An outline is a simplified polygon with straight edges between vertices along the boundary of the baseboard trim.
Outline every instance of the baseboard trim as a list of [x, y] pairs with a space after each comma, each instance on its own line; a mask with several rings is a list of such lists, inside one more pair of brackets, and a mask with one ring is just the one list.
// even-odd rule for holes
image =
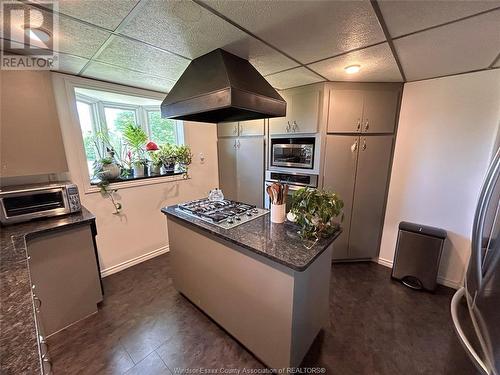
[[[456, 281], [452, 280], [439, 276], [437, 278], [437, 283], [454, 289], [458, 289], [462, 286], [461, 283]], [[374, 262], [387, 267], [392, 268], [393, 266], [393, 261], [387, 259], [381, 258], [374, 258], [373, 260]]]
[[139, 256], [118, 264], [105, 269], [101, 270], [101, 277], [106, 277], [113, 274], [121, 271], [125, 269], [148, 260], [165, 253], [169, 251], [169, 246], [167, 245], [160, 248]]

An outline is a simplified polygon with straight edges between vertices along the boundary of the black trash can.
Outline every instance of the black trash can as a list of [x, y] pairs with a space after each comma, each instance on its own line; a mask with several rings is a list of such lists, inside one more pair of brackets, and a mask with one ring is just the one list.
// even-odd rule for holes
[[424, 289], [430, 291], [434, 291], [437, 283], [437, 275], [443, 247], [447, 234], [445, 230], [433, 227], [407, 222], [400, 222], [392, 273], [392, 278], [399, 280], [405, 285], [413, 289]]

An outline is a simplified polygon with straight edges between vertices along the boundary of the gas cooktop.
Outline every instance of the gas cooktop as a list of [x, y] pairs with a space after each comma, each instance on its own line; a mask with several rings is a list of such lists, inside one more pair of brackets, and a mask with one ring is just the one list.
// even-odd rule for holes
[[254, 205], [247, 204], [229, 200], [215, 201], [209, 201], [208, 198], [204, 198], [179, 204], [176, 209], [180, 211], [215, 225], [226, 229], [230, 229], [268, 213], [268, 210], [258, 208]]

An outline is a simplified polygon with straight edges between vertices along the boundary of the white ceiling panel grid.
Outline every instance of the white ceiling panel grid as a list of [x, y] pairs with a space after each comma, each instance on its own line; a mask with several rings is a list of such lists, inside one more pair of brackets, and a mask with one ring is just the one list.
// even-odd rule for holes
[[479, 0], [474, 1], [466, 0], [436, 0], [428, 1], [422, 0], [418, 1], [412, 0], [408, 1], [380, 0], [378, 2], [390, 34], [392, 38], [449, 22], [495, 8], [500, 6], [500, 1], [492, 0], [483, 1]]
[[447, 75], [487, 68], [492, 62], [500, 49], [500, 9], [472, 18], [398, 39], [394, 41], [397, 52], [408, 80], [410, 81]]
[[[67, 15], [93, 24], [110, 30], [115, 30], [120, 23], [134, 7], [138, 2], [140, 0], [58, 0], [58, 4], [59, 12]], [[38, 0], [35, 2], [43, 2], [43, 0]]]
[[300, 67], [289, 70], [266, 76], [265, 79], [274, 87], [278, 89], [285, 89], [319, 82], [323, 81], [323, 79], [309, 70], [303, 67]]
[[[393, 55], [387, 42], [379, 45], [367, 48], [329, 59], [310, 65], [309, 67], [331, 81], [352, 81], [375, 82], [401, 82], [402, 78]], [[361, 65], [361, 70], [355, 74], [348, 74], [344, 68], [351, 65]]]
[[191, 1], [177, 1], [153, 0], [148, 2], [146, 6], [122, 28], [121, 33], [131, 37], [154, 45], [191, 59], [201, 56], [217, 48], [225, 46], [247, 37], [247, 35], [235, 27]]
[[153, 76], [107, 64], [98, 62], [91, 62], [83, 72], [82, 76], [121, 84], [153, 90], [163, 92], [168, 92], [176, 82], [163, 78]]
[[373, 11], [369, 1], [338, 1], [326, 0], [300, 1], [276, 0], [272, 1], [216, 0], [202, 0], [208, 5], [225, 16], [292, 57], [305, 64], [336, 55], [346, 51], [374, 44], [385, 40], [383, 32]]
[[94, 60], [107, 63], [113, 64], [124, 68], [128, 68], [152, 75], [160, 76], [176, 81], [188, 65], [190, 60], [178, 56], [143, 43], [117, 36], [113, 36], [102, 52], [97, 55]]
[[65, 73], [74, 74], [78, 74], [81, 70], [87, 63], [89, 60], [81, 57], [60, 53], [57, 55], [58, 61], [58, 67], [57, 71]]
[[247, 36], [247, 37], [225, 46], [224, 49], [225, 50], [249, 61], [262, 75], [266, 75], [287, 69], [299, 66], [299, 64], [290, 59], [281, 53], [268, 46], [252, 36]]

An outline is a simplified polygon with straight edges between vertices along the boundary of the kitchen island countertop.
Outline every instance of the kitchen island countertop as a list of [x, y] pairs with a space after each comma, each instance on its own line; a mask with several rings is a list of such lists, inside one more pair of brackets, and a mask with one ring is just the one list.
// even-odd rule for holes
[[199, 228], [220, 238], [231, 242], [292, 269], [300, 272], [305, 270], [322, 252], [326, 250], [341, 233], [341, 228], [328, 238], [321, 238], [315, 243], [308, 241], [304, 241], [297, 233], [299, 227], [295, 224], [287, 221], [282, 224], [277, 224], [271, 223], [269, 214], [258, 217], [250, 221], [230, 229], [225, 229], [199, 219], [179, 211], [176, 205], [162, 208], [162, 212], [168, 216], [176, 218], [189, 225]]
[[27, 241], [38, 234], [44, 233], [68, 226], [92, 222], [95, 220], [95, 216], [83, 207], [81, 212], [68, 215], [32, 221], [24, 223], [0, 227], [0, 300], [1, 304], [0, 317], [0, 374], [41, 374], [41, 365], [37, 337], [34, 308], [27, 250]]

